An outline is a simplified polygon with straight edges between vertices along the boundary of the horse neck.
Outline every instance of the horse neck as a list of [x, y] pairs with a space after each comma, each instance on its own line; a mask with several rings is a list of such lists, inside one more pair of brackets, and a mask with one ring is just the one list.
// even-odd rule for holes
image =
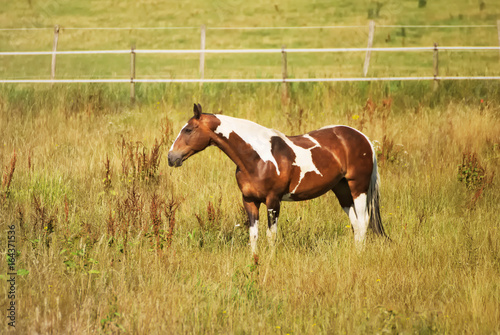
[[[221, 123], [214, 131], [215, 136], [214, 143], [218, 147], [237, 165], [239, 169], [245, 172], [252, 172], [255, 168], [255, 163], [252, 158], [245, 154], [249, 145], [253, 148], [260, 158], [265, 160], [268, 156], [272, 156], [270, 141], [271, 136], [276, 136], [276, 131], [262, 126], [250, 121], [221, 115], [216, 115]], [[238, 136], [231, 136], [231, 133], [234, 133]]]

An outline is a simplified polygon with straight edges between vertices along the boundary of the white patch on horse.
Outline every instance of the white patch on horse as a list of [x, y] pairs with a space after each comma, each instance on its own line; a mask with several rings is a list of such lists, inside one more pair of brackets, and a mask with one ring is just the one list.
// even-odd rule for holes
[[271, 246], [274, 246], [276, 241], [277, 231], [277, 224], [278, 218], [276, 215], [276, 211], [272, 209], [268, 209], [268, 219], [271, 223], [271, 225], [267, 230], [267, 235], [268, 241]]
[[310, 172], [314, 172], [319, 175], [323, 176], [321, 172], [317, 168], [313, 161], [312, 156], [312, 149], [320, 147], [318, 141], [313, 138], [308, 134], [302, 136], [312, 141], [315, 145], [312, 147], [306, 149], [296, 145], [287, 137], [281, 134], [282, 138], [285, 142], [292, 150], [296, 156], [293, 165], [300, 167], [300, 177], [295, 189], [290, 193], [294, 194], [300, 184], [306, 173]]
[[253, 226], [250, 226], [249, 232], [250, 234], [250, 241], [252, 253], [256, 253], [257, 252], [257, 248], [258, 232], [259, 220], [255, 220]]
[[315, 146], [309, 149], [312, 149], [316, 147], [320, 147], [320, 145], [318, 141], [308, 134], [306, 134], [302, 136], [308, 139], [315, 144]]
[[276, 168], [277, 174], [280, 175], [280, 173], [277, 162], [272, 154], [271, 138], [275, 136], [280, 136], [277, 131], [262, 126], [248, 120], [240, 119], [222, 115], [215, 115], [221, 122], [214, 132], [228, 139], [231, 133], [233, 132], [239, 136], [244, 141], [252, 146], [252, 147], [262, 160], [271, 162]]
[[184, 129], [188, 124], [186, 123], [180, 131], [178, 135], [172, 145], [169, 151], [172, 151], [174, 146], [181, 134]]
[[367, 207], [367, 193], [362, 193], [355, 199], [353, 205], [350, 207], [343, 207], [344, 211], [348, 214], [350, 220], [354, 231], [354, 237], [356, 244], [360, 247], [364, 241], [366, 236], [367, 230], [369, 223], [369, 215]]

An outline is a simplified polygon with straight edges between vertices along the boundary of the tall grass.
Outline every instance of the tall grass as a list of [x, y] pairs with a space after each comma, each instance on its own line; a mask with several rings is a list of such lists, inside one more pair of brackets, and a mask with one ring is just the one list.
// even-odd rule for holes
[[[17, 249], [17, 333], [26, 333], [396, 333], [498, 333], [500, 252], [498, 175], [500, 152], [499, 112], [500, 96], [496, 82], [441, 82], [436, 92], [429, 83], [290, 84], [288, 98], [282, 98], [279, 84], [136, 85], [136, 105], [130, 106], [127, 85], [0, 86], [0, 245], [5, 246], [7, 226], [16, 225]], [[51, 50], [54, 24], [61, 25], [58, 50], [151, 48], [198, 49], [200, 24], [207, 24], [207, 48], [277, 48], [366, 47], [368, 19], [376, 19], [374, 46], [465, 45], [497, 45], [496, 28], [427, 29], [384, 27], [380, 24], [496, 24], [500, 8], [484, 1], [437, 1], [375, 2], [357, 1], [239, 1], [217, 2], [190, 0], [159, 6], [154, 2], [5, 1], [0, 17], [2, 27], [50, 27], [46, 30], [0, 31], [0, 51]], [[246, 118], [289, 134], [299, 134], [330, 124], [347, 124], [363, 131], [375, 142], [382, 181], [382, 220], [393, 242], [388, 245], [372, 238], [360, 254], [354, 248], [350, 223], [332, 193], [308, 202], [283, 204], [277, 248], [273, 252], [261, 237], [258, 258], [251, 258], [241, 195], [233, 178], [234, 164], [213, 147], [187, 160], [181, 169], [167, 168], [166, 151], [189, 116], [193, 102], [202, 103], [204, 111]], [[361, 76], [363, 55], [289, 54], [288, 70], [291, 77]], [[205, 77], [281, 77], [280, 57], [252, 55], [206, 57]], [[97, 77], [129, 77], [129, 57], [106, 56], [57, 56], [56, 78]], [[431, 75], [431, 53], [372, 54], [369, 75]], [[137, 55], [137, 77], [198, 77], [198, 57]], [[440, 52], [440, 75], [498, 74], [497, 53]], [[44, 56], [1, 57], [1, 78], [49, 78], [50, 60]], [[363, 26], [352, 29], [280, 30], [212, 30], [221, 26], [313, 26], [342, 24]], [[69, 30], [65, 27], [125, 27], [193, 26], [183, 30]], [[8, 306], [7, 258], [0, 267], [0, 307]], [[0, 333], [10, 331], [5, 318], [0, 324]]]
[[[393, 332], [498, 333], [500, 253], [498, 181], [500, 152], [498, 85], [472, 82], [442, 83], [436, 93], [428, 83], [318, 84], [291, 85], [289, 98], [283, 105], [279, 85], [206, 85], [202, 86], [137, 85], [138, 104], [130, 107], [126, 87], [85, 85], [48, 88], [3, 86], [0, 90], [0, 163], [3, 182], [1, 192], [0, 231], [14, 223], [18, 236], [18, 332], [61, 333], [371, 333]], [[233, 178], [234, 164], [214, 147], [190, 158], [179, 170], [166, 167], [166, 152], [182, 125], [189, 119], [192, 102], [200, 102], [206, 111], [246, 118], [289, 134], [298, 134], [330, 124], [348, 124], [365, 132], [375, 142], [382, 181], [382, 219], [393, 244], [371, 239], [362, 253], [355, 250], [349, 221], [332, 193], [307, 202], [283, 204], [276, 250], [269, 249], [264, 239], [259, 240], [259, 258], [251, 259], [245, 217], [240, 204], [241, 195]], [[6, 292], [6, 263], [2, 261], [0, 290]], [[1, 294], [0, 306], [7, 306], [7, 294]], [[480, 180], [475, 188], [463, 180]], [[472, 176], [479, 170], [483, 179]], [[10, 330], [4, 321], [1, 330]]]

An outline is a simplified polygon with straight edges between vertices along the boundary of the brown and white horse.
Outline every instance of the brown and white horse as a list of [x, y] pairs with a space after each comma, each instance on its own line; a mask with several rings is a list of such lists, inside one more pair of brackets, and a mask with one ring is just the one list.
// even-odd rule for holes
[[256, 253], [257, 247], [259, 216], [259, 207], [263, 202], [268, 208], [268, 223], [267, 236], [271, 244], [275, 243], [281, 201], [298, 201], [312, 199], [332, 190], [350, 219], [354, 233], [354, 238], [358, 246], [362, 246], [368, 226], [377, 234], [386, 236], [380, 217], [379, 206], [379, 178], [375, 153], [369, 139], [359, 131], [346, 126], [328, 126], [304, 135], [294, 136], [286, 136], [279, 131], [267, 128], [250, 121], [222, 115], [204, 114], [200, 104], [194, 104], [194, 115], [181, 130], [168, 154], [168, 165], [178, 167], [189, 157], [211, 145], [218, 147], [236, 164], [236, 179], [243, 196], [243, 204], [249, 218], [251, 251]]

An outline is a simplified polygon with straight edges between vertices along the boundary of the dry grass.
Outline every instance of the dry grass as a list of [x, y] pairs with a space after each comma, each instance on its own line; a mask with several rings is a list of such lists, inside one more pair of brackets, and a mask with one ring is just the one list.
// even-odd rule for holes
[[[0, 190], [0, 246], [7, 238], [7, 227], [15, 224], [17, 243], [17, 333], [74, 333], [200, 334], [463, 333], [483, 334], [500, 333], [500, 249], [498, 176], [500, 163], [499, 92], [497, 82], [442, 82], [435, 93], [428, 83], [290, 84], [289, 96], [282, 99], [279, 85], [136, 85], [137, 105], [130, 107], [127, 86], [111, 85], [0, 86], [0, 164], [2, 183]], [[102, 2], [34, 0], [5, 2], [0, 16], [3, 27], [51, 27], [46, 30], [0, 31], [0, 51], [51, 50], [55, 23], [65, 27], [128, 26], [194, 26], [192, 30], [61, 30], [58, 50], [151, 48], [198, 49], [200, 26], [279, 26], [362, 25], [357, 29], [275, 30], [207, 30], [207, 48], [279, 48], [366, 47], [368, 19], [376, 19], [374, 47], [449, 45], [498, 45], [496, 27], [452, 29], [404, 29], [379, 25], [418, 24], [496, 25], [500, 9], [487, 1], [404, 1], [287, 1], [232, 1], [225, 3], [190, 0], [160, 6], [155, 2]], [[246, 118], [294, 135], [330, 124], [348, 124], [365, 132], [376, 144], [382, 180], [382, 218], [393, 244], [371, 239], [362, 253], [355, 252], [350, 223], [332, 194], [308, 202], [283, 204], [276, 250], [272, 252], [261, 237], [259, 259], [250, 256], [246, 218], [241, 209], [241, 196], [234, 179], [234, 164], [214, 147], [189, 159], [180, 170], [167, 168], [166, 151], [189, 116], [193, 102], [201, 102], [205, 111]], [[205, 78], [234, 77], [281, 78], [281, 55], [207, 55]], [[291, 77], [361, 76], [364, 54], [316, 54], [288, 54], [288, 70]], [[130, 56], [103, 55], [99, 56], [57, 56], [57, 78], [129, 77]], [[432, 74], [432, 53], [372, 53], [369, 76], [426, 75]], [[498, 75], [498, 52], [440, 52], [440, 75]], [[198, 78], [198, 56], [140, 55], [137, 59], [138, 77]], [[48, 78], [51, 65], [46, 56], [2, 57], [0, 73], [1, 78]], [[7, 260], [0, 267], [0, 308], [8, 305]], [[0, 334], [10, 331], [5, 317], [0, 324]]]
[[[30, 111], [21, 104], [13, 115], [14, 99], [5, 94], [0, 109], [2, 147], [0, 162], [8, 176], [14, 150], [17, 158], [0, 216], [0, 225], [17, 225], [18, 269], [27, 270], [17, 276], [18, 298], [17, 331], [25, 333], [316, 333], [499, 333], [500, 269], [499, 195], [496, 188], [500, 155], [499, 111], [495, 104], [451, 102], [407, 108], [397, 103], [402, 96], [379, 96], [376, 85], [368, 97], [374, 106], [367, 108], [366, 98], [345, 98], [342, 86], [316, 85], [308, 91], [293, 90], [288, 107], [275, 106], [281, 101], [280, 90], [227, 88], [222, 92], [193, 89], [178, 93], [175, 102], [169, 93], [157, 102], [115, 112], [112, 106], [96, 110], [81, 109], [69, 112], [65, 103], [52, 107], [49, 98]], [[274, 253], [267, 246], [264, 238], [259, 239], [260, 259], [251, 259], [239, 193], [233, 175], [234, 165], [213, 147], [193, 157], [179, 169], [167, 168], [165, 153], [177, 132], [189, 116], [192, 96], [209, 112], [219, 110], [291, 133], [305, 132], [327, 124], [348, 124], [362, 129], [372, 139], [378, 141], [382, 182], [383, 220], [393, 243], [371, 240], [362, 253], [355, 252], [348, 220], [332, 194], [308, 202], [283, 204], [279, 225], [279, 242]], [[458, 179], [463, 153], [472, 152], [490, 181], [471, 207], [474, 192]], [[2, 307], [8, 302], [5, 294], [0, 296]], [[228, 97], [215, 104], [218, 94]], [[0, 329], [9, 330], [5, 321]], [[6, 273], [4, 262], [0, 273]]]

